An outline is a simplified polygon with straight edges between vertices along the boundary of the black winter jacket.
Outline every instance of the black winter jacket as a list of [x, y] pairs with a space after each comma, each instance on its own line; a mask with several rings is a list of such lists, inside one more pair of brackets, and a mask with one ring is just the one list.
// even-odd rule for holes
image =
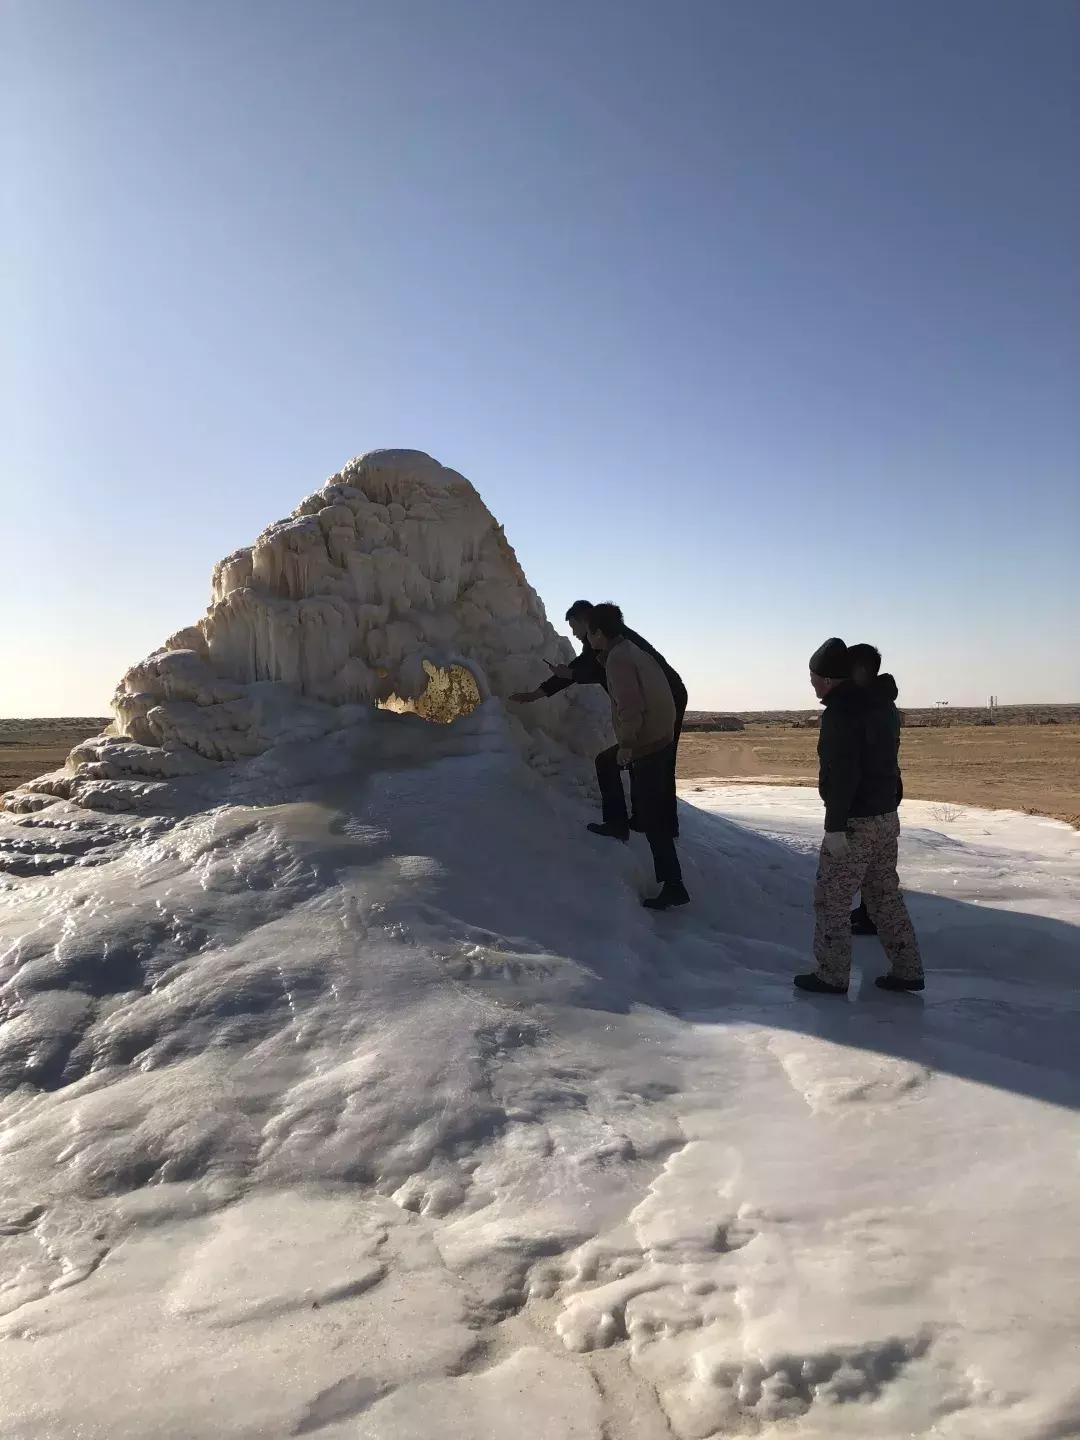
[[[572, 679], [564, 679], [553, 675], [539, 687], [545, 696], [553, 696], [573, 684], [598, 684], [607, 689], [605, 668], [601, 658], [586, 641], [580, 654], [570, 664]], [[632, 643], [655, 659], [667, 677], [677, 709], [681, 713], [685, 711], [688, 698], [686, 688], [681, 678], [660, 653], [639, 635], [628, 628], [624, 633]]]
[[882, 675], [865, 688], [846, 681], [827, 696], [819, 733], [819, 792], [826, 806], [825, 832], [843, 831], [849, 819], [890, 813], [898, 807], [903, 794], [898, 759], [901, 720], [896, 706], [897, 688], [892, 675]]

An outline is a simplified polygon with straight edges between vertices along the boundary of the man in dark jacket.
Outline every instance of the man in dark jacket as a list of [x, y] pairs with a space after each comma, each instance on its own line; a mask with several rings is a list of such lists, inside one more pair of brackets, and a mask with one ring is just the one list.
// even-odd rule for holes
[[[514, 703], [530, 703], [556, 694], [574, 684], [598, 684], [607, 690], [607, 683], [603, 659], [589, 642], [590, 624], [595, 607], [587, 600], [578, 600], [567, 611], [566, 618], [575, 636], [583, 646], [581, 652], [569, 665], [553, 667], [553, 674], [534, 691], [517, 693], [509, 697]], [[603, 823], [589, 825], [591, 832], [624, 841], [628, 840], [631, 827], [618, 760], [618, 746], [613, 746], [596, 755], [595, 764], [601, 799]], [[624, 626], [622, 633], [629, 641], [656, 661], [668, 680], [675, 706], [674, 741], [666, 754], [670, 772], [671, 805], [674, 812], [674, 835], [678, 835], [677, 812], [675, 801], [675, 772], [678, 744], [688, 699], [686, 688], [680, 676], [661, 654], [637, 633]]]
[[900, 890], [897, 870], [900, 719], [884, 676], [868, 687], [852, 683], [850, 654], [841, 639], [829, 639], [810, 658], [811, 685], [825, 707], [819, 734], [819, 791], [825, 804], [825, 834], [821, 849], [814, 904], [816, 919], [814, 946], [817, 972], [797, 976], [794, 983], [801, 989], [824, 994], [846, 995], [851, 963], [850, 903], [860, 888], [892, 968], [875, 983], [885, 990], [921, 990], [925, 984], [917, 940]]
[[[876, 687], [880, 694], [895, 705], [898, 694], [896, 683], [891, 675], [879, 676], [882, 659], [880, 651], [872, 645], [865, 642], [848, 647], [848, 654], [851, 666], [851, 678], [854, 684], [863, 687]], [[853, 935], [864, 936], [877, 936], [877, 929], [867, 910], [864, 899], [851, 913], [851, 926]], [[898, 773], [898, 785], [897, 804], [903, 799], [902, 777]], [[899, 712], [897, 712], [898, 730], [899, 726]]]

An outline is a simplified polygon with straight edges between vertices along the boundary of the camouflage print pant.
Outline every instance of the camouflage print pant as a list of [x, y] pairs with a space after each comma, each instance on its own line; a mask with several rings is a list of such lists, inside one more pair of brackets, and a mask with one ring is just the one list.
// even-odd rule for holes
[[848, 985], [852, 951], [850, 911], [855, 894], [860, 890], [894, 974], [913, 979], [922, 975], [922, 964], [918, 945], [907, 908], [899, 888], [897, 865], [899, 822], [897, 813], [849, 820], [847, 828], [848, 854], [837, 859], [821, 848], [814, 901], [816, 920], [814, 950], [820, 976], [833, 984]]

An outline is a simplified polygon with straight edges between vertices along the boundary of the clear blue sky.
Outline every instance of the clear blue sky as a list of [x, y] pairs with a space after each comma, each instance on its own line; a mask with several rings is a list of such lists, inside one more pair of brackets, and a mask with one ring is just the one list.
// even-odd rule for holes
[[880, 643], [909, 703], [1080, 699], [1080, 182], [1080, 6], [1072, 0], [675, 0], [348, 0], [93, 0], [6, 0], [0, 12], [0, 106], [4, 137], [0, 407], [0, 714], [101, 713], [121, 672], [205, 608], [212, 564], [288, 511], [354, 453], [384, 445], [422, 448], [470, 476], [503, 524], [554, 618], [576, 597], [611, 598], [685, 672], [695, 706], [812, 705], [805, 659], [828, 633]]

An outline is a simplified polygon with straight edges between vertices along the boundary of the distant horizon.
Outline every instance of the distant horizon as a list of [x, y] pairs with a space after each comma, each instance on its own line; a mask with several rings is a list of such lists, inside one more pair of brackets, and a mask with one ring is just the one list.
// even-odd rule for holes
[[[687, 714], [709, 714], [738, 716], [752, 714], [812, 713], [823, 708], [818, 701], [808, 705], [795, 704], [765, 707], [751, 705], [733, 706], [688, 705]], [[104, 710], [100, 712], [93, 711], [61, 713], [42, 712], [34, 714], [0, 714], [0, 722], [42, 720], [111, 720], [111, 716]], [[995, 708], [1000, 710], [1023, 709], [1080, 709], [1080, 698], [1070, 701], [1028, 700], [1001, 702]], [[955, 711], [988, 710], [986, 702], [950, 702], [941, 709]], [[922, 704], [900, 700], [896, 703], [901, 711], [936, 711], [937, 703]]]

